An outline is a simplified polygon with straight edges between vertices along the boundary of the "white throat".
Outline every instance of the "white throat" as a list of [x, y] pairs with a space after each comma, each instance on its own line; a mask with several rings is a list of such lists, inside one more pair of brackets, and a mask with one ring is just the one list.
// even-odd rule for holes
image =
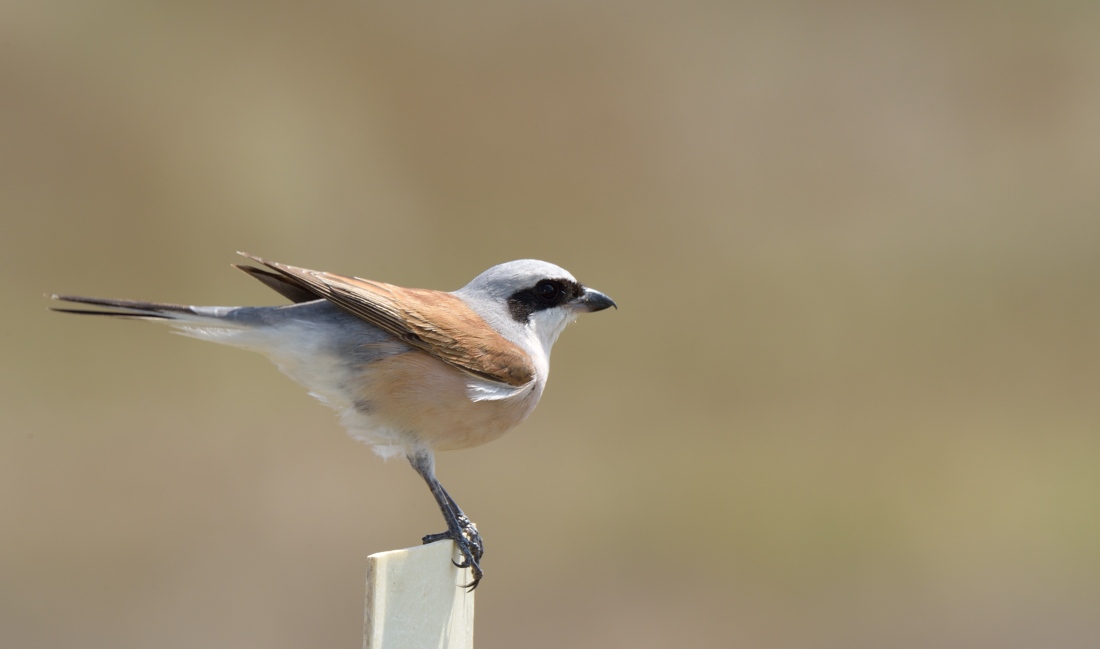
[[553, 308], [536, 312], [531, 315], [526, 326], [528, 339], [531, 343], [532, 351], [539, 374], [545, 379], [549, 370], [549, 360], [551, 349], [561, 333], [569, 323], [576, 319], [576, 315], [562, 308]]

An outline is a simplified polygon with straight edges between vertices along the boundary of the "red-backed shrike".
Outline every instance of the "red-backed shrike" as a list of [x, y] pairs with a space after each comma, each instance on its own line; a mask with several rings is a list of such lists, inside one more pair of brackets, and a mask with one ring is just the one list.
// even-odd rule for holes
[[319, 400], [338, 410], [350, 435], [369, 444], [382, 458], [403, 454], [428, 484], [447, 522], [447, 532], [425, 536], [424, 543], [453, 538], [473, 574], [472, 589], [482, 577], [483, 542], [474, 525], [435, 478], [434, 451], [467, 448], [492, 441], [524, 420], [537, 404], [547, 381], [551, 348], [561, 332], [579, 313], [597, 311], [616, 305], [607, 295], [581, 285], [564, 269], [543, 261], [519, 260], [494, 266], [454, 293], [410, 288], [279, 264], [241, 253], [266, 268], [235, 266], [294, 302], [290, 305], [262, 307], [205, 307], [56, 295], [52, 299], [96, 306], [105, 310], [55, 309], [64, 312], [164, 321], [189, 336], [262, 352]]

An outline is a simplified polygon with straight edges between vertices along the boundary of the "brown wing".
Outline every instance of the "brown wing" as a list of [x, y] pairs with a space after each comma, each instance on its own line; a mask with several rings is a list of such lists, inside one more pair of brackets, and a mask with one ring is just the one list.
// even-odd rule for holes
[[517, 346], [500, 335], [459, 298], [449, 293], [425, 289], [411, 289], [374, 281], [305, 269], [264, 260], [246, 253], [238, 253], [287, 277], [292, 285], [326, 299], [348, 312], [386, 331], [410, 345], [475, 376], [517, 387], [527, 384], [535, 378], [535, 368], [527, 355]]

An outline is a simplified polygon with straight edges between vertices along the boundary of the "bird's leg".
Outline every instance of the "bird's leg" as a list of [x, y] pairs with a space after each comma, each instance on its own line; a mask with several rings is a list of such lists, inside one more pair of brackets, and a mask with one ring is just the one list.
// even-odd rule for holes
[[446, 539], [453, 539], [464, 558], [462, 563], [453, 562], [460, 568], [471, 568], [473, 575], [473, 581], [465, 586], [473, 591], [483, 576], [483, 572], [479, 564], [484, 552], [483, 542], [474, 524], [462, 511], [436, 478], [434, 474], [434, 459], [430, 452], [421, 451], [413, 455], [409, 455], [408, 459], [413, 467], [428, 485], [439, 506], [448, 527], [446, 532], [427, 535], [422, 540], [426, 544]]
[[[449, 522], [448, 511], [456, 519], [463, 536], [470, 542], [473, 555], [477, 562], [481, 561], [484, 551], [483, 542], [476, 529], [476, 525], [469, 519], [437, 480], [436, 484], [446, 499], [447, 509], [443, 509], [443, 504], [439, 505]], [[430, 543], [452, 537], [450, 530], [448, 532], [426, 535], [423, 539], [423, 543]], [[469, 567], [469, 563], [465, 561], [458, 567]], [[437, 493], [433, 487], [433, 494]], [[440, 499], [437, 494], [437, 501]]]

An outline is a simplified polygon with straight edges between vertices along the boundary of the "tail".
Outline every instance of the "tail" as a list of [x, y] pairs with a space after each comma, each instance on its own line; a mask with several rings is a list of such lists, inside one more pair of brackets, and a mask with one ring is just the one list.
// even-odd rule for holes
[[107, 307], [103, 309], [84, 309], [51, 307], [51, 310], [59, 312], [133, 319], [166, 320], [197, 324], [204, 321], [222, 320], [233, 311], [236, 307], [201, 307], [129, 300], [96, 298], [50, 294], [50, 298], [57, 301], [89, 305], [97, 307]]
[[251, 307], [240, 307], [194, 306], [127, 300], [98, 298], [50, 294], [50, 299], [101, 308], [63, 308], [51, 307], [53, 311], [95, 316], [159, 321], [170, 325], [179, 333], [187, 336], [234, 346], [252, 348], [263, 344], [258, 334], [263, 328], [263, 308]]
[[274, 359], [278, 364], [288, 349], [298, 349], [309, 336], [303, 336], [302, 326], [325, 329], [332, 319], [335, 309], [321, 299], [305, 304], [264, 307], [238, 306], [194, 306], [141, 301], [47, 294], [53, 300], [87, 306], [90, 308], [65, 308], [51, 307], [53, 311], [95, 316], [156, 321], [172, 326], [176, 333], [203, 340], [260, 352]]

